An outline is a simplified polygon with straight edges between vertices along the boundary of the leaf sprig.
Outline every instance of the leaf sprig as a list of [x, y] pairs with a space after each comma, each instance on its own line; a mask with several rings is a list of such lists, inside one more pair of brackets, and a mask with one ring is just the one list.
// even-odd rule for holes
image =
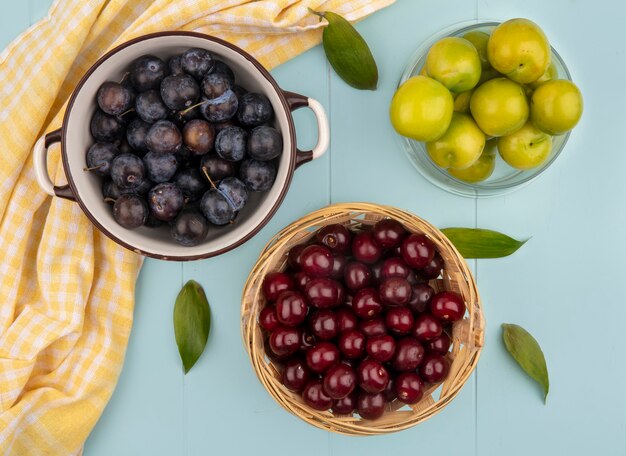
[[315, 11], [309, 8], [310, 12], [329, 22], [324, 29], [322, 36], [323, 46], [327, 59], [337, 74], [352, 87], [363, 90], [376, 90], [378, 81], [378, 69], [375, 60], [369, 47], [364, 39], [352, 25], [344, 18], [338, 14], [329, 11], [321, 12]]
[[485, 258], [498, 258], [510, 255], [518, 250], [528, 240], [520, 241], [499, 232], [485, 229], [463, 228], [445, 228], [441, 230], [455, 246], [461, 255], [467, 259], [474, 258], [478, 259]]
[[193, 367], [203, 352], [207, 342], [211, 323], [210, 307], [203, 289], [197, 282], [190, 280], [183, 287], [179, 293], [175, 302], [173, 319], [176, 342], [183, 365], [185, 374]]
[[549, 391], [549, 377], [545, 358], [542, 349], [534, 337], [527, 331], [519, 325], [502, 323], [503, 333], [503, 340], [507, 350], [524, 371], [542, 387], [544, 396], [544, 402], [546, 402]]

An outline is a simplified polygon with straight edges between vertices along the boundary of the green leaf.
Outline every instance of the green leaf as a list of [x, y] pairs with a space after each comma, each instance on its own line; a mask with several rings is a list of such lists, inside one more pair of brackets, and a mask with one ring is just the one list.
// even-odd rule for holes
[[323, 32], [323, 47], [328, 60], [335, 71], [346, 83], [355, 88], [365, 90], [375, 90], [378, 82], [378, 69], [374, 58], [365, 40], [349, 22], [341, 16], [332, 12], [319, 12], [309, 9], [311, 13], [315, 14], [329, 21]]
[[464, 258], [498, 258], [510, 255], [519, 249], [528, 240], [519, 241], [499, 232], [485, 229], [461, 228], [446, 228], [441, 230], [455, 246]]
[[544, 394], [544, 402], [546, 402], [549, 389], [549, 378], [545, 358], [540, 346], [533, 336], [520, 326], [513, 324], [506, 324], [502, 324], [503, 332], [503, 340], [507, 350], [527, 374], [542, 386]]
[[197, 282], [190, 280], [183, 287], [179, 293], [175, 302], [173, 320], [176, 341], [184, 368], [186, 374], [194, 365], [203, 352], [209, 335], [211, 319], [209, 304], [203, 289]]

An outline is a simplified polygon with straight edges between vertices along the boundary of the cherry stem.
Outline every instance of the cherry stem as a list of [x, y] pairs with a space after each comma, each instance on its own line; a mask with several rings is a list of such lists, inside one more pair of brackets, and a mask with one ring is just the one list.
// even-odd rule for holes
[[87, 172], [99, 169], [106, 165], [106, 163], [102, 163], [98, 165], [90, 168], [89, 167], [85, 167], [84, 166], [83, 171]]
[[104, 202], [109, 203], [115, 203], [116, 201], [117, 200], [110, 197], [106, 197], [105, 199], [104, 197]]
[[202, 170], [206, 177], [210, 183], [213, 189], [217, 189], [217, 188], [214, 182], [211, 178], [209, 174], [208, 169], [206, 166], [202, 166]]

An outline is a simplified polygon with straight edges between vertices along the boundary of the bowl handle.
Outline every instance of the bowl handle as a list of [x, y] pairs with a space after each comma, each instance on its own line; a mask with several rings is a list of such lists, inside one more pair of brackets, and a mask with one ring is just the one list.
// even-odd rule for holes
[[52, 182], [47, 171], [47, 152], [49, 147], [53, 144], [61, 141], [61, 130], [59, 129], [42, 136], [35, 144], [33, 151], [33, 160], [35, 173], [37, 181], [42, 190], [49, 195], [64, 198], [72, 201], [76, 201], [75, 197], [69, 185], [55, 186]]
[[291, 111], [304, 107], [310, 108], [313, 112], [316, 118], [318, 127], [318, 138], [317, 143], [312, 150], [304, 151], [297, 149], [296, 168], [306, 163], [321, 157], [328, 149], [330, 137], [329, 132], [329, 123], [324, 107], [316, 100], [293, 92], [283, 91]]

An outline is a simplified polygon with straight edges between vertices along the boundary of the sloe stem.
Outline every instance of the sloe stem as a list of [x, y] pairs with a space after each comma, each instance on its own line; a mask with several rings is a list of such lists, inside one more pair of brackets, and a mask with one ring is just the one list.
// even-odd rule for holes
[[205, 100], [201, 102], [200, 102], [185, 109], [181, 111], [179, 111], [179, 115], [184, 115], [190, 111], [191, 110], [197, 107], [207, 103], [210, 100]]
[[85, 167], [84, 166], [83, 171], [87, 172], [99, 169], [106, 165], [106, 163], [102, 163], [98, 165], [90, 168], [89, 167]]
[[206, 166], [202, 166], [202, 170], [206, 177], [209, 181], [213, 189], [217, 189], [216, 185], [215, 184], [211, 178], [209, 174], [208, 169]]
[[122, 117], [127, 114], [135, 111], [135, 108], [131, 108], [126, 111], [118, 115], [118, 118]]
[[130, 74], [130, 72], [126, 71], [128, 72], [125, 72], [122, 78], [119, 83], [119, 84], [123, 84], [126, 80]]

